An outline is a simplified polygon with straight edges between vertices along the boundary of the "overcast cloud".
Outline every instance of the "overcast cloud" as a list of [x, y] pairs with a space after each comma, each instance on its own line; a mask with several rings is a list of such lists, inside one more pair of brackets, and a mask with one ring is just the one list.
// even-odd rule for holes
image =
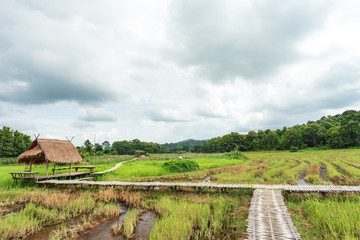
[[324, 115], [340, 113], [347, 109], [359, 110], [360, 96], [360, 18], [360, 3], [356, 1], [309, 1], [251, 0], [147, 1], [134, 1], [96, 0], [88, 1], [0, 0], [0, 125], [5, 125], [31, 135], [40, 133], [42, 137], [65, 139], [66, 136], [75, 136], [74, 142], [79, 146], [87, 139], [92, 139], [95, 133], [99, 142], [138, 138], [144, 141], [173, 142], [190, 138], [207, 139], [234, 131], [245, 133], [251, 130], [275, 129], [318, 119]]

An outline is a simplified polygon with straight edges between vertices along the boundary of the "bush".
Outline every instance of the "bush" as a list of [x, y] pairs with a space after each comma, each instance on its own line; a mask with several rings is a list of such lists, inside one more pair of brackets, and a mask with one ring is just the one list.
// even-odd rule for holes
[[199, 169], [199, 166], [197, 162], [193, 160], [184, 160], [180, 159], [178, 160], [171, 160], [167, 161], [162, 165], [163, 167], [171, 172], [175, 172], [179, 173], [184, 172], [194, 171]]
[[233, 159], [248, 159], [244, 154], [239, 151], [231, 151], [231, 152], [224, 154], [227, 156], [231, 157]]
[[291, 146], [290, 148], [290, 152], [298, 152], [299, 150], [299, 148], [297, 147]]

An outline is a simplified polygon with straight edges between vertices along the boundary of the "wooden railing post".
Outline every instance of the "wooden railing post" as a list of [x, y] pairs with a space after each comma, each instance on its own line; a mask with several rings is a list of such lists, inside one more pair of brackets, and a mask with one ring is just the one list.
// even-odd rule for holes
[[71, 175], [71, 168], [72, 164], [70, 163], [69, 171], [69, 175]]
[[47, 161], [46, 170], [46, 176], [48, 176], [48, 169], [49, 161]]

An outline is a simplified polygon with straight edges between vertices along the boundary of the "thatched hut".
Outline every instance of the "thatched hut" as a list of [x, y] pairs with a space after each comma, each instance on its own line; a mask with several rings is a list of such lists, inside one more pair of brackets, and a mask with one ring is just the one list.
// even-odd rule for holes
[[70, 141], [66, 140], [44, 139], [35, 139], [30, 145], [25, 152], [18, 156], [18, 164], [29, 164], [31, 169], [32, 164], [38, 165], [43, 164], [47, 164], [46, 175], [48, 175], [48, 163], [54, 163], [54, 170], [56, 163], [66, 163], [70, 164], [70, 172], [71, 170], [71, 164], [76, 163], [82, 163], [83, 161], [80, 155], [74, 145]]

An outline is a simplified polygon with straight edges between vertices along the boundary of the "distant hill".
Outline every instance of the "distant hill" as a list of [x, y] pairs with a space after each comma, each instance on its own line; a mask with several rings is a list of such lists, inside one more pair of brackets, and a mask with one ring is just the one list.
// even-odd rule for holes
[[202, 145], [208, 141], [209, 140], [203, 140], [187, 139], [189, 140], [185, 140], [175, 143], [166, 143], [161, 145], [164, 151], [165, 148], [168, 152], [174, 152], [186, 150], [184, 151], [192, 151], [196, 152]]

